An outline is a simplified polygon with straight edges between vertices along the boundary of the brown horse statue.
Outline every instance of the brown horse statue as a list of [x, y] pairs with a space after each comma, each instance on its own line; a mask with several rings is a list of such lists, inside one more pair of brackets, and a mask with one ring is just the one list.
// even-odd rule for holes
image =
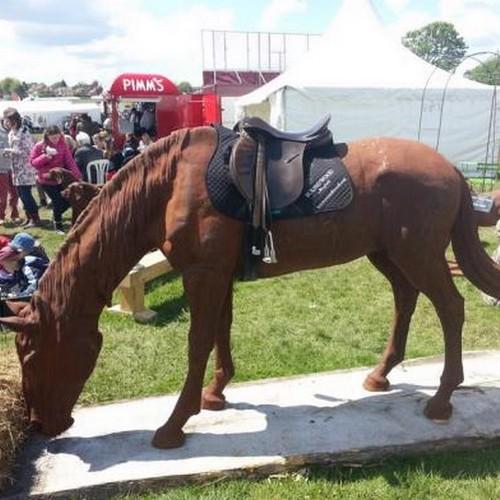
[[79, 215], [86, 207], [92, 198], [98, 194], [101, 188], [101, 186], [88, 183], [84, 181], [80, 181], [74, 176], [72, 172], [64, 168], [57, 167], [50, 170], [47, 175], [47, 179], [55, 181], [60, 185], [62, 190], [61, 194], [68, 202], [72, 209], [72, 224], [74, 224]]
[[67, 188], [70, 184], [74, 182], [80, 180], [74, 176], [72, 172], [64, 168], [60, 167], [57, 167], [52, 169], [46, 174], [46, 178], [53, 181], [57, 182], [61, 187], [63, 189]]
[[[233, 281], [242, 264], [244, 223], [217, 212], [208, 197], [205, 176], [218, 139], [215, 129], [208, 127], [180, 130], [153, 145], [117, 174], [80, 216], [39, 285], [39, 289], [29, 304], [9, 304], [14, 315], [0, 320], [17, 332], [16, 343], [22, 370], [24, 396], [32, 425], [51, 437], [72, 425], [71, 411], [95, 365], [103, 341], [97, 325], [101, 311], [111, 300], [113, 291], [132, 266], [149, 250], [160, 247], [173, 267], [181, 273], [191, 316], [187, 377], [172, 415], [154, 434], [153, 445], [164, 449], [180, 446], [185, 440], [183, 425], [202, 408], [217, 410], [224, 408], [224, 389], [234, 372], [230, 349], [232, 313]], [[500, 298], [500, 266], [493, 263], [479, 242], [469, 189], [457, 169], [432, 149], [417, 142], [386, 138], [374, 138], [351, 143], [344, 161], [354, 185], [354, 201], [344, 210], [311, 217], [275, 221], [272, 228], [278, 263], [259, 265], [258, 275], [262, 278], [349, 262], [365, 255], [388, 280], [394, 292], [395, 314], [390, 337], [381, 360], [364, 382], [366, 390], [385, 391], [390, 386], [387, 377], [392, 368], [403, 360], [409, 325], [420, 291], [430, 299], [441, 321], [445, 345], [444, 367], [437, 393], [426, 402], [425, 416], [438, 421], [451, 418], [450, 396], [463, 379], [461, 340], [465, 304], [452, 280], [444, 254], [451, 239], [458, 263], [469, 280], [487, 294]], [[215, 346], [215, 374], [211, 382], [202, 390], [207, 361]]]
[[68, 201], [72, 209], [72, 224], [74, 224], [80, 214], [87, 206], [92, 199], [97, 196], [102, 188], [102, 185], [93, 184], [83, 181], [78, 181], [70, 183], [61, 193], [62, 197]]

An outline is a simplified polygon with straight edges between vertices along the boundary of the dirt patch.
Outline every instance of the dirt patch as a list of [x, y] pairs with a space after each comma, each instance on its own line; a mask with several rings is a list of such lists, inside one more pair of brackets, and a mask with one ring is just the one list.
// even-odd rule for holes
[[19, 362], [14, 351], [4, 349], [0, 351], [0, 492], [6, 487], [10, 485], [13, 474], [13, 467], [16, 454], [25, 437], [26, 429], [26, 423], [24, 405], [21, 394], [21, 382]]

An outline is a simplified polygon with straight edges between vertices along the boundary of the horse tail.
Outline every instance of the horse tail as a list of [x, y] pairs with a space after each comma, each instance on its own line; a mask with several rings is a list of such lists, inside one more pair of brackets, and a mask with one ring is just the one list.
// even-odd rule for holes
[[500, 300], [500, 266], [495, 263], [489, 256], [484, 249], [479, 238], [472, 201], [470, 190], [463, 176], [460, 173], [461, 187], [461, 197], [459, 210], [452, 229], [452, 246], [458, 263], [466, 278], [478, 288], [485, 293]]

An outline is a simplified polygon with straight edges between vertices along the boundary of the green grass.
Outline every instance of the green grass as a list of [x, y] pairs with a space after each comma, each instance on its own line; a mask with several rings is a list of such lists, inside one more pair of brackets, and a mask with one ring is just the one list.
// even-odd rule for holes
[[[37, 238], [47, 251], [49, 255], [53, 256], [63, 241], [64, 240], [64, 236], [56, 234], [52, 229], [52, 209], [42, 208], [39, 211], [43, 226], [42, 228], [30, 228], [29, 230], [25, 230], [22, 226], [14, 224], [8, 221], [1, 225], [0, 226], [0, 234], [4, 234], [10, 236], [22, 231], [27, 231], [36, 238]], [[64, 222], [65, 228], [69, 230], [70, 226], [69, 218], [65, 217]], [[21, 211], [21, 217], [23, 217], [23, 211]]]
[[[250, 283], [237, 283], [235, 288], [232, 342], [236, 371], [235, 381], [239, 381], [331, 370], [341, 368], [374, 365], [385, 345], [393, 312], [393, 300], [388, 282], [364, 258], [352, 263], [324, 270], [306, 272]], [[85, 404], [178, 391], [185, 377], [187, 335], [189, 317], [180, 279], [174, 275], [167, 275], [152, 282], [148, 288], [147, 306], [159, 312], [157, 323], [146, 326], [135, 323], [131, 318], [104, 312], [100, 324], [105, 339], [103, 351], [96, 370], [86, 387], [80, 402]], [[464, 349], [471, 350], [500, 348], [499, 310], [483, 303], [478, 291], [464, 279], [458, 279], [457, 284], [466, 301], [466, 322], [464, 328]], [[421, 295], [413, 320], [406, 357], [411, 358], [443, 353], [442, 329], [433, 308], [427, 299]], [[485, 230], [482, 237], [489, 242], [489, 251], [493, 251], [495, 240], [492, 230]]]
[[141, 499], [146, 500], [183, 500], [187, 499], [220, 500], [278, 500], [307, 499], [311, 500], [340, 499], [348, 500], [361, 499], [393, 500], [402, 499], [444, 499], [457, 500], [486, 499], [490, 500], [500, 498], [500, 452], [490, 449], [473, 452], [467, 452], [420, 457], [391, 459], [382, 464], [370, 467], [353, 467], [330, 466], [313, 467], [294, 473], [273, 476], [263, 480], [228, 480], [205, 485], [189, 486], [174, 488], [162, 492], [156, 491], [140, 495], [132, 494], [117, 496], [115, 500]]
[[[235, 289], [232, 341], [236, 370], [235, 382], [360, 366], [371, 366], [376, 362], [386, 343], [393, 312], [392, 294], [386, 280], [364, 258], [346, 265], [324, 270], [306, 272], [252, 283], [237, 283]], [[460, 454], [450, 453], [429, 457], [393, 460], [374, 468], [351, 469], [347, 468], [316, 467], [299, 474], [286, 475], [268, 480], [232, 480], [206, 486], [190, 486], [144, 496], [130, 496], [126, 498], [272, 498], [499, 498], [500, 450], [485, 450]], [[104, 336], [104, 346], [96, 368], [80, 399], [81, 405], [174, 392], [180, 389], [186, 373], [186, 345], [189, 317], [179, 277], [169, 273], [148, 285], [147, 306], [159, 312], [155, 324], [140, 325], [128, 317], [104, 312], [99, 323]], [[469, 350], [500, 349], [500, 310], [484, 304], [478, 291], [464, 279], [457, 279], [456, 283], [466, 300], [466, 322], [464, 328], [464, 349]], [[434, 310], [427, 299], [421, 296], [412, 323], [407, 353], [409, 358], [443, 353], [442, 332]], [[39, 235], [43, 244], [53, 253], [63, 239], [45, 229], [32, 232]], [[497, 243], [492, 228], [480, 232], [489, 252], [493, 251]], [[13, 349], [13, 335], [0, 336], [0, 349]]]

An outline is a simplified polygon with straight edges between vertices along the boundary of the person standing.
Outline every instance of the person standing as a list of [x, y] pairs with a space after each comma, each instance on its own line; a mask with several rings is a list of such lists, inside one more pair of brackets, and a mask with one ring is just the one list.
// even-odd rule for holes
[[43, 140], [37, 143], [31, 151], [30, 160], [31, 163], [37, 171], [38, 181], [52, 202], [54, 230], [60, 234], [64, 234], [64, 230], [62, 222], [62, 215], [69, 207], [69, 203], [61, 196], [61, 186], [56, 182], [46, 177], [50, 170], [57, 167], [69, 170], [76, 178], [80, 180], [82, 176], [72, 156], [69, 148], [59, 127], [55, 126], [50, 126], [45, 129]]
[[18, 218], [17, 205], [18, 198], [17, 193], [14, 188], [11, 181], [11, 162], [10, 155], [7, 150], [9, 146], [8, 137], [8, 130], [4, 126], [3, 120], [0, 125], [0, 224], [4, 223], [6, 216], [7, 201], [10, 201], [11, 218], [14, 218], [15, 214]]
[[29, 162], [29, 156], [33, 145], [33, 141], [31, 135], [27, 126], [23, 125], [22, 117], [16, 109], [12, 108], [8, 108], [4, 112], [3, 116], [5, 125], [9, 130], [8, 138], [9, 144], [9, 154], [11, 159], [12, 173], [12, 182], [23, 205], [26, 215], [25, 227], [39, 227], [41, 224], [38, 211], [38, 206], [32, 194], [32, 188], [36, 183], [36, 172]]

